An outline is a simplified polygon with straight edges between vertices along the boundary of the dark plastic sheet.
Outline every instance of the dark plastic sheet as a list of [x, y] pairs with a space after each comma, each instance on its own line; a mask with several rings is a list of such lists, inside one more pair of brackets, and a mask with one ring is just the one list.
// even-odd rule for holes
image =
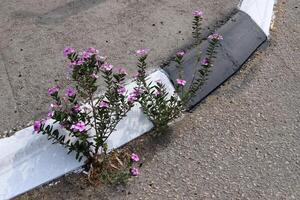
[[[188, 106], [190, 110], [220, 85], [240, 69], [240, 68], [256, 50], [259, 46], [267, 40], [267, 36], [265, 34], [260, 28], [246, 13], [239, 11], [225, 24], [216, 31], [222, 35], [224, 39], [221, 42], [212, 70], [204, 86], [198, 91], [197, 95]], [[184, 77], [188, 85], [191, 82], [196, 71], [201, 68], [201, 64], [197, 63], [197, 55], [200, 50], [202, 53], [202, 58], [204, 58], [206, 50], [208, 46], [208, 41], [204, 41], [201, 45], [192, 49], [185, 55], [183, 64], [184, 72]], [[177, 77], [178, 77], [176, 67], [174, 62], [164, 68], [173, 83], [175, 82]]]

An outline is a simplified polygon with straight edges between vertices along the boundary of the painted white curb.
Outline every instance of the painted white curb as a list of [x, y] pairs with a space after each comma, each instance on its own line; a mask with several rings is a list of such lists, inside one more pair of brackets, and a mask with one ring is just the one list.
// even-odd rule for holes
[[241, 10], [247, 13], [257, 24], [264, 32], [267, 36], [269, 36], [269, 32], [272, 21], [273, 13], [273, 8], [276, 2], [276, 0], [242, 0], [240, 4], [240, 10]]
[[[48, 141], [45, 135], [41, 135], [33, 134], [33, 127], [29, 127], [18, 132], [12, 136], [0, 140], [0, 200], [12, 198], [27, 191], [61, 176], [82, 166], [84, 162], [79, 163], [75, 158], [74, 154], [67, 155], [67, 150], [62, 146], [57, 144], [53, 145], [51, 141]], [[116, 128], [116, 131], [112, 133], [107, 142], [111, 149], [120, 147], [125, 144], [152, 129], [153, 125], [143, 113], [140, 109], [139, 105], [135, 105], [125, 118], [120, 121]], [[149, 75], [149, 81], [154, 81], [161, 80], [166, 87], [170, 94], [174, 94], [174, 87], [165, 73], [159, 70]], [[129, 92], [137, 85], [133, 82], [126, 86]]]

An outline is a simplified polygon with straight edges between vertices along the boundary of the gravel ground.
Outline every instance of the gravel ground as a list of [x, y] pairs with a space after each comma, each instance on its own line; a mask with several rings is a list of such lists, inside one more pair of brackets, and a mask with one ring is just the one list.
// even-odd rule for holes
[[17, 199], [153, 199], [273, 199], [300, 199], [300, 104], [300, 64], [299, 59], [300, 23], [299, 0], [284, 1], [278, 1], [276, 20], [272, 33], [271, 41], [267, 49], [257, 53], [241, 70], [224, 85], [207, 98], [193, 113], [186, 114], [181, 121], [172, 126], [172, 130], [163, 137], [158, 139], [152, 139], [148, 136], [144, 136], [129, 144], [143, 155], [144, 162], [141, 175], [132, 181], [125, 187], [110, 188], [105, 186], [95, 187], [89, 186], [83, 175], [79, 174], [73, 174], [59, 179], [57, 183], [52, 186], [43, 187], [21, 196]]

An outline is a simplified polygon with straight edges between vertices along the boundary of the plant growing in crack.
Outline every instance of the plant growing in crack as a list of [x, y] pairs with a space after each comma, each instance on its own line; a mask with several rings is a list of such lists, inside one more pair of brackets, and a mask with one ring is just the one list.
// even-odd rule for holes
[[[60, 87], [56, 86], [49, 89], [48, 94], [52, 97], [54, 101], [51, 105], [51, 110], [47, 116], [54, 122], [49, 124], [46, 120], [38, 120], [34, 122], [34, 130], [38, 133], [42, 133], [55, 143], [59, 143], [68, 149], [70, 153], [76, 151], [76, 157], [80, 162], [83, 157], [87, 158], [87, 164], [100, 165], [102, 161], [110, 159], [107, 152], [107, 140], [114, 130], [122, 118], [124, 118], [133, 106], [135, 98], [129, 96], [124, 84], [125, 78], [127, 74], [124, 68], [114, 69], [112, 65], [106, 62], [106, 58], [98, 55], [98, 51], [94, 48], [89, 48], [85, 51], [78, 53], [72, 48], [65, 48], [64, 53], [70, 61], [69, 66], [71, 70], [70, 73], [72, 81], [72, 86], [68, 86], [63, 95]], [[106, 90], [103, 95], [95, 95], [98, 88], [97, 81], [101, 73], [106, 85]], [[66, 130], [66, 134], [60, 133], [58, 129], [54, 128], [55, 124], [59, 124], [62, 128]], [[114, 157], [117, 156], [113, 153]]]
[[[183, 50], [176, 53], [175, 60], [178, 77], [175, 84], [174, 82], [175, 89], [175, 93], [169, 95], [165, 85], [158, 79], [155, 83], [147, 81], [146, 71], [147, 65], [146, 61], [149, 51], [148, 49], [142, 49], [137, 51], [138, 59], [138, 63], [137, 88], [135, 89], [142, 92], [138, 99], [139, 102], [143, 111], [153, 123], [155, 127], [155, 134], [162, 134], [167, 129], [170, 122], [174, 119], [179, 117], [186, 108], [188, 104], [196, 95], [199, 90], [203, 86], [207, 79], [207, 77], [211, 71], [217, 50], [221, 40], [224, 39], [218, 33], [214, 33], [208, 37], [209, 41], [209, 45], [204, 58], [201, 62], [201, 51], [197, 56], [195, 65], [198, 66], [200, 62], [201, 67], [197, 69], [192, 80], [187, 86], [187, 82], [184, 78], [183, 69], [183, 65], [185, 53]], [[196, 45], [200, 44], [202, 40], [201, 25], [203, 15], [202, 11], [197, 10], [193, 12], [194, 19], [193, 20], [192, 32]]]

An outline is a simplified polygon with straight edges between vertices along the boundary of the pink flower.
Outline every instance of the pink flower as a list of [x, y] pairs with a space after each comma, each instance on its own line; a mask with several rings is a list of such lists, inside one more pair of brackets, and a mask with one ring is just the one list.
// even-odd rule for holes
[[209, 37], [208, 35], [208, 39], [215, 40], [223, 40], [223, 37], [221, 35], [217, 33], [215, 33], [211, 34]]
[[123, 95], [124, 96], [125, 95], [127, 91], [125, 87], [124, 86], [120, 86], [117, 90], [117, 91], [119, 95]]
[[182, 58], [185, 54], [185, 52], [184, 51], [180, 51], [176, 53], [176, 55], [178, 58]]
[[141, 74], [140, 73], [136, 73], [133, 77], [134, 80], [139, 79], [137, 78], [141, 77]]
[[156, 94], [154, 95], [158, 97], [161, 96], [161, 92], [157, 90], [155, 93]]
[[183, 86], [186, 84], [186, 81], [182, 79], [176, 79], [177, 84]]
[[209, 59], [208, 58], [204, 58], [201, 62], [201, 64], [207, 66], [209, 63]]
[[72, 61], [69, 63], [69, 67], [72, 68], [78, 63], [76, 61]]
[[54, 104], [50, 104], [51, 109], [56, 110], [60, 109], [62, 106], [63, 105]]
[[161, 79], [159, 79], [155, 81], [158, 85], [162, 85], [163, 84]]
[[81, 110], [81, 106], [78, 104], [76, 104], [73, 108], [74, 112], [75, 112], [79, 113]]
[[42, 125], [44, 122], [44, 120], [36, 120], [35, 122], [34, 120], [33, 129], [34, 127], [34, 132], [35, 132], [39, 133]]
[[131, 92], [131, 95], [133, 95], [137, 97], [144, 93], [144, 90], [143, 89], [139, 87], [135, 87], [133, 92]]
[[64, 54], [64, 56], [68, 56], [74, 53], [75, 53], [75, 49], [74, 48], [66, 47], [63, 52]]
[[58, 92], [60, 88], [59, 86], [55, 86], [53, 87], [48, 89], [48, 93], [49, 95], [53, 95], [57, 93], [58, 93]]
[[84, 61], [80, 59], [81, 60], [77, 60], [76, 63], [76, 65], [81, 65], [85, 62]]
[[52, 118], [54, 115], [54, 111], [51, 111], [46, 115], [50, 118]]
[[103, 100], [102, 102], [101, 100], [99, 107], [104, 109], [109, 107], [109, 102]]
[[106, 63], [102, 65], [101, 68], [103, 71], [111, 71], [113, 67], [113, 65]]
[[130, 104], [134, 103], [137, 99], [138, 98], [134, 95], [130, 95], [130, 97], [129, 95], [127, 100], [129, 104]]
[[139, 174], [139, 169], [135, 167], [134, 167], [130, 169], [131, 175], [134, 176], [138, 176]]
[[140, 95], [144, 93], [144, 90], [143, 89], [139, 87], [135, 87], [133, 91], [134, 92], [131, 92], [129, 96], [127, 101], [129, 102], [127, 103], [131, 103], [130, 104], [135, 102], [138, 98]]
[[70, 86], [66, 89], [65, 94], [66, 96], [71, 97], [75, 96], [76, 94], [76, 92], [74, 88]]
[[198, 17], [203, 17], [203, 12], [199, 10], [197, 10], [193, 12], [193, 16]]
[[97, 54], [100, 52], [95, 48], [91, 47], [87, 49], [87, 53], [88, 52], [92, 54]]
[[77, 122], [77, 123], [72, 125], [71, 128], [72, 130], [81, 132], [85, 131], [86, 127], [85, 123], [81, 121]]
[[148, 49], [144, 48], [146, 49], [141, 49], [136, 51], [136, 55], [142, 57], [143, 57], [147, 56], [150, 50], [151, 49]]
[[117, 73], [123, 75], [127, 75], [126, 69], [121, 67], [117, 69]]
[[132, 153], [131, 158], [133, 161], [138, 162], [140, 159], [138, 155], [134, 153]]
[[91, 57], [92, 55], [93, 54], [87, 51], [83, 51], [85, 52], [82, 52], [81, 57], [81, 59], [85, 60]]
[[97, 79], [100, 77], [95, 73], [94, 72], [91, 76], [92, 78]]

